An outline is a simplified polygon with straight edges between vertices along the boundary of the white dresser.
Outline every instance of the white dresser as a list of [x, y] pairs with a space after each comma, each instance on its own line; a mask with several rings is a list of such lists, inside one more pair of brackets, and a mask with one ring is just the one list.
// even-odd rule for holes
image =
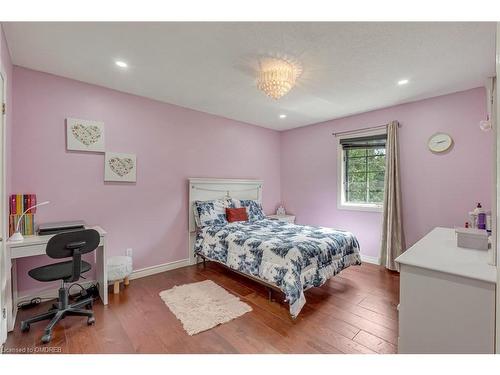
[[460, 248], [456, 246], [456, 235], [454, 229], [437, 227], [395, 260], [401, 266], [400, 285], [399, 330], [398, 353], [494, 353], [495, 313], [496, 268], [488, 264], [488, 251]]

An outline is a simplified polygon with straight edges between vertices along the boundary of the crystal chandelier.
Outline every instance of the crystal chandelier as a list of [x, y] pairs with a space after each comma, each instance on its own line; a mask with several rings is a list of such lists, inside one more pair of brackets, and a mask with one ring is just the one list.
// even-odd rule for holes
[[258, 74], [257, 87], [267, 95], [276, 100], [288, 93], [294, 86], [298, 77], [301, 75], [301, 69], [299, 65], [282, 59], [270, 58], [260, 62], [260, 70]]

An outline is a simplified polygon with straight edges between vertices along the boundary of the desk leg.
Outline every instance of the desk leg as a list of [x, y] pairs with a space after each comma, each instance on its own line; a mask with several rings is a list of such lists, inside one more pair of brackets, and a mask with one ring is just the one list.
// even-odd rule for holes
[[5, 267], [6, 275], [6, 301], [5, 306], [7, 314], [7, 328], [8, 332], [12, 332], [14, 328], [17, 309], [14, 308], [15, 302], [14, 292], [17, 282], [15, 281], [17, 277], [15, 260], [11, 260], [9, 256], [7, 256]]
[[104, 305], [108, 305], [108, 279], [107, 275], [106, 258], [105, 241], [103, 238], [102, 246], [99, 247], [96, 252], [95, 265], [96, 263], [96, 277], [99, 284], [99, 289], [100, 297]]

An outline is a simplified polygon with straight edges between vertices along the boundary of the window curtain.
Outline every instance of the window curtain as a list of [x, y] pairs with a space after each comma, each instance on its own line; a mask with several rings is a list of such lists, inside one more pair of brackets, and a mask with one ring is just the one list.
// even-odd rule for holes
[[384, 184], [383, 226], [382, 233], [381, 252], [381, 256], [380, 260], [382, 265], [391, 270], [400, 270], [394, 261], [406, 248], [402, 217], [402, 200], [399, 165], [398, 138], [398, 121], [393, 121], [387, 125], [386, 158], [386, 166]]

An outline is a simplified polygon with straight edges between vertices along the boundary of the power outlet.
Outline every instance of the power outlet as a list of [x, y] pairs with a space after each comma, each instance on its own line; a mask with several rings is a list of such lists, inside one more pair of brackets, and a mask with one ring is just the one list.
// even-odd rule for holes
[[132, 258], [133, 256], [133, 249], [131, 248], [127, 248], [126, 250], [126, 254], [127, 256]]

